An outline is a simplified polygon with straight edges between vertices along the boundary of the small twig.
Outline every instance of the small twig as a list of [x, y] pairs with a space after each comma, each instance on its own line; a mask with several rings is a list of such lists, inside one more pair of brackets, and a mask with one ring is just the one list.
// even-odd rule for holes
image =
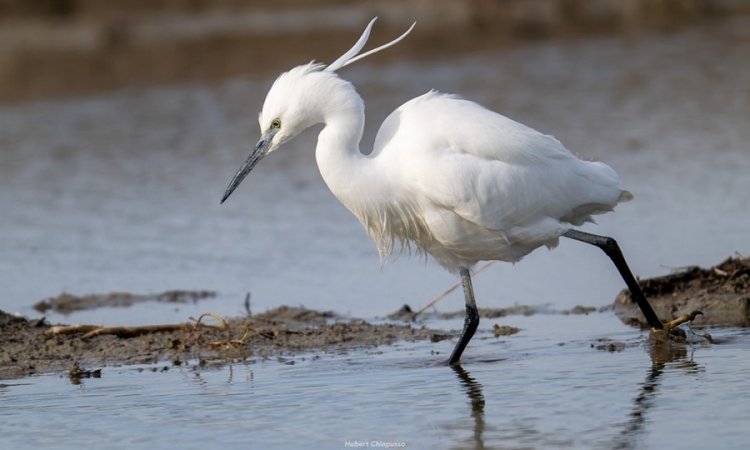
[[86, 333], [96, 329], [103, 328], [99, 325], [77, 324], [79, 325], [62, 326], [60, 325], [51, 327], [44, 333], [52, 335], [65, 334]]
[[[202, 328], [209, 328], [221, 330], [226, 332], [226, 339], [210, 341], [206, 344], [210, 347], [237, 347], [245, 345], [253, 334], [257, 334], [271, 340], [275, 335], [272, 331], [264, 330], [256, 330], [248, 326], [240, 339], [233, 339], [231, 327], [225, 318], [215, 313], [208, 312], [202, 314], [196, 319], [190, 318], [195, 322], [136, 326], [105, 326], [86, 324], [63, 326], [53, 326], [46, 333], [52, 335], [83, 333], [82, 339], [87, 339], [102, 335], [114, 335], [121, 338], [129, 338], [151, 333], [181, 331], [188, 331], [190, 337], [196, 338]], [[216, 320], [219, 324], [207, 324], [203, 322], [206, 317], [210, 317]]]
[[240, 347], [245, 345], [251, 336], [251, 331], [268, 338], [272, 338], [267, 331], [259, 330], [261, 331], [252, 330], [251, 326], [247, 326], [243, 335], [240, 339], [233, 339], [230, 325], [223, 317], [215, 313], [203, 313], [197, 320], [193, 329], [191, 332], [197, 331], [202, 324], [202, 319], [205, 317], [211, 317], [217, 320], [220, 324], [217, 328], [225, 330], [227, 335], [226, 339], [213, 341], [209, 341], [206, 345], [213, 348], [220, 347]]
[[[227, 341], [231, 339], [231, 331], [227, 321], [217, 313], [207, 312], [202, 314], [196, 319], [190, 316], [190, 319], [195, 321], [188, 333], [188, 339], [193, 339], [198, 342], [199, 330], [203, 327], [210, 327], [225, 331], [227, 335]], [[219, 325], [207, 325], [203, 323], [203, 319], [207, 317], [211, 317], [218, 321]]]
[[669, 332], [673, 329], [687, 322], [692, 322], [699, 315], [703, 315], [702, 311], [696, 310], [687, 315], [683, 315], [671, 321], [664, 323], [664, 331]]
[[133, 337], [153, 333], [178, 331], [183, 329], [188, 325], [183, 323], [184, 324], [166, 324], [156, 325], [132, 326], [99, 327], [99, 328], [92, 330], [83, 335], [82, 338], [86, 339], [102, 335], [115, 335], [122, 338]]
[[[196, 330], [202, 326], [207, 326], [229, 331], [229, 326], [226, 320], [219, 314], [210, 312], [205, 312], [207, 313], [202, 313], [199, 317], [195, 322], [193, 329]], [[202, 320], [206, 317], [211, 317], [218, 321], [220, 325], [206, 325], [202, 324]]]
[[246, 311], [248, 317], [252, 317], [251, 306], [251, 294], [249, 291], [246, 295], [244, 302], [245, 311]]
[[[109, 326], [86, 324], [82, 324], [66, 326], [54, 326], [47, 330], [45, 334], [55, 335], [84, 333], [82, 338], [86, 339], [102, 335], [113, 335], [123, 338], [133, 337], [153, 333], [178, 331], [191, 328], [195, 329], [198, 324], [184, 323], [176, 324], [163, 324], [136, 326]], [[228, 327], [223, 318], [218, 318], [222, 325], [201, 325], [226, 330]], [[216, 316], [210, 313], [206, 315]]]
[[716, 267], [714, 267], [713, 270], [714, 273], [719, 276], [725, 277], [729, 275], [729, 273]]
[[86, 339], [101, 335], [115, 335], [119, 337], [132, 337], [150, 333], [176, 331], [186, 328], [189, 324], [181, 323], [183, 324], [166, 324], [138, 326], [103, 326], [99, 325], [83, 324], [67, 326], [53, 326], [45, 333], [53, 335], [84, 333], [82, 338]]
[[[413, 316], [415, 318], [426, 310], [431, 307], [461, 286], [461, 281], [455, 283], [436, 297], [423, 307], [416, 312]], [[489, 267], [497, 261], [489, 261], [474, 272], [474, 275], [477, 275]]]

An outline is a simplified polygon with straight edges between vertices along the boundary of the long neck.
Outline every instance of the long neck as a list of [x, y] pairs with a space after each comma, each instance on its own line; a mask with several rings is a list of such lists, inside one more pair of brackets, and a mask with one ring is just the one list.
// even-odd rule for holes
[[363, 155], [358, 148], [364, 129], [364, 106], [362, 100], [352, 87], [343, 86], [323, 102], [320, 111], [325, 126], [319, 135], [316, 150], [316, 158], [321, 175], [331, 191], [359, 220], [375, 242], [383, 261], [388, 257], [397, 241], [408, 247], [411, 239], [426, 239], [429, 234], [415, 205], [407, 201], [398, 201], [397, 190], [392, 189], [391, 171], [384, 169], [387, 163], [382, 152], [377, 155]]
[[347, 86], [342, 86], [323, 103], [322, 115], [325, 126], [319, 135], [316, 150], [316, 159], [321, 174], [325, 182], [336, 197], [354, 213], [357, 208], [356, 201], [362, 197], [362, 188], [368, 185], [374, 161], [361, 153], [359, 147], [364, 128], [365, 119], [363, 102], [354, 89]]

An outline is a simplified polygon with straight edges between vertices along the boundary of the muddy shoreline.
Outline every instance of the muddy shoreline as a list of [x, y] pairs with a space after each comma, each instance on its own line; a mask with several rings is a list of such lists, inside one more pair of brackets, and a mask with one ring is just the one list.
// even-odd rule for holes
[[220, 364], [273, 357], [294, 356], [305, 352], [334, 353], [365, 349], [393, 343], [397, 341], [440, 340], [445, 336], [440, 332], [408, 324], [372, 324], [362, 320], [344, 319], [331, 312], [323, 312], [291, 307], [280, 307], [252, 317], [226, 319], [226, 328], [218, 328], [219, 322], [211, 317], [203, 319], [198, 327], [195, 322], [188, 322], [174, 330], [124, 336], [116, 334], [87, 335], [88, 329], [83, 329], [79, 332], [59, 333], [59, 329], [43, 319], [30, 320], [0, 312], [0, 380], [48, 372], [67, 371], [72, 374], [92, 372], [101, 366], [114, 365], [165, 363], [167, 367], [196, 359], [200, 365]]
[[[698, 326], [737, 327], [750, 327], [750, 258], [737, 256], [729, 258], [711, 268], [702, 268], [695, 266], [685, 268], [668, 275], [639, 281], [656, 314], [664, 321], [668, 321], [697, 310], [703, 313], [695, 319], [694, 324]], [[631, 299], [629, 290], [623, 290], [617, 297], [613, 305], [614, 311], [624, 323], [644, 328], [648, 327], [644, 318], [637, 306]]]
[[[369, 349], [402, 341], [430, 340], [434, 342], [452, 338], [458, 331], [441, 331], [428, 328], [419, 322], [428, 319], [457, 319], [463, 312], [433, 312], [417, 317], [407, 306], [388, 317], [392, 322], [371, 323], [358, 319], [344, 318], [333, 312], [282, 306], [260, 314], [226, 319], [209, 314], [185, 323], [138, 327], [63, 326], [50, 324], [45, 318], [29, 319], [0, 312], [0, 379], [16, 378], [41, 373], [67, 371], [71, 377], [98, 376], [101, 366], [164, 363], [164, 368], [195, 360], [200, 365], [211, 365], [276, 357], [287, 358], [306, 353], [315, 355]], [[641, 281], [641, 285], [659, 317], [666, 322], [695, 310], [704, 312], [692, 324], [697, 327], [750, 327], [750, 258], [735, 257], [709, 268], [690, 267], [672, 274]], [[204, 292], [171, 291], [167, 293], [147, 296], [117, 293], [77, 297], [66, 293], [40, 303], [50, 308], [121, 306], [120, 300], [155, 301], [175, 300], [194, 301]], [[517, 305], [509, 308], [482, 309], [479, 314], [486, 320], [512, 315], [553, 314], [590, 314], [594, 308], [580, 306], [566, 311], [559, 311], [548, 308]], [[645, 321], [625, 289], [611, 306], [599, 309], [599, 313], [612, 311], [626, 324], [646, 328]], [[492, 332], [496, 337], [516, 335], [518, 329], [495, 324]]]

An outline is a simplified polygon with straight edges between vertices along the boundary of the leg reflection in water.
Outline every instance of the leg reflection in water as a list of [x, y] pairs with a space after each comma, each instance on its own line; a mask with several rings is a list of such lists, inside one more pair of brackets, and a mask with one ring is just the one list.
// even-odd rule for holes
[[474, 420], [474, 448], [479, 449], [484, 449], [484, 440], [483, 435], [485, 426], [484, 413], [485, 401], [481, 384], [476, 381], [460, 364], [455, 364], [450, 366], [454, 371], [458, 377], [461, 384], [465, 387], [467, 395], [470, 401], [472, 410], [471, 415]]
[[656, 338], [649, 343], [649, 351], [652, 363], [645, 380], [633, 401], [634, 405], [630, 413], [630, 417], [614, 444], [613, 449], [625, 449], [640, 448], [639, 440], [647, 423], [647, 414], [654, 406], [659, 390], [661, 378], [668, 364], [673, 368], [683, 370], [687, 373], [692, 374], [699, 372], [703, 368], [688, 355], [689, 345]]

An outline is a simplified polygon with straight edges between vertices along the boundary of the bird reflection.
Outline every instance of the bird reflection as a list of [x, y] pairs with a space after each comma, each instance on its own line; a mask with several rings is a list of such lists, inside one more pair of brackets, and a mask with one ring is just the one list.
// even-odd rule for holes
[[614, 446], [617, 449], [629, 449], [638, 447], [638, 438], [643, 433], [649, 411], [654, 406], [656, 397], [659, 391], [660, 379], [667, 365], [673, 363], [671, 367], [683, 370], [687, 373], [697, 373], [702, 367], [688, 356], [688, 345], [656, 339], [652, 336], [649, 346], [649, 352], [652, 363], [645, 380], [633, 401], [633, 407], [629, 415], [629, 419]]
[[479, 449], [484, 449], [484, 440], [483, 436], [485, 425], [484, 413], [485, 401], [482, 385], [475, 380], [462, 366], [456, 364], [450, 366], [454, 371], [458, 377], [461, 384], [465, 387], [467, 395], [470, 401], [472, 410], [471, 415], [474, 421], [474, 448]]

